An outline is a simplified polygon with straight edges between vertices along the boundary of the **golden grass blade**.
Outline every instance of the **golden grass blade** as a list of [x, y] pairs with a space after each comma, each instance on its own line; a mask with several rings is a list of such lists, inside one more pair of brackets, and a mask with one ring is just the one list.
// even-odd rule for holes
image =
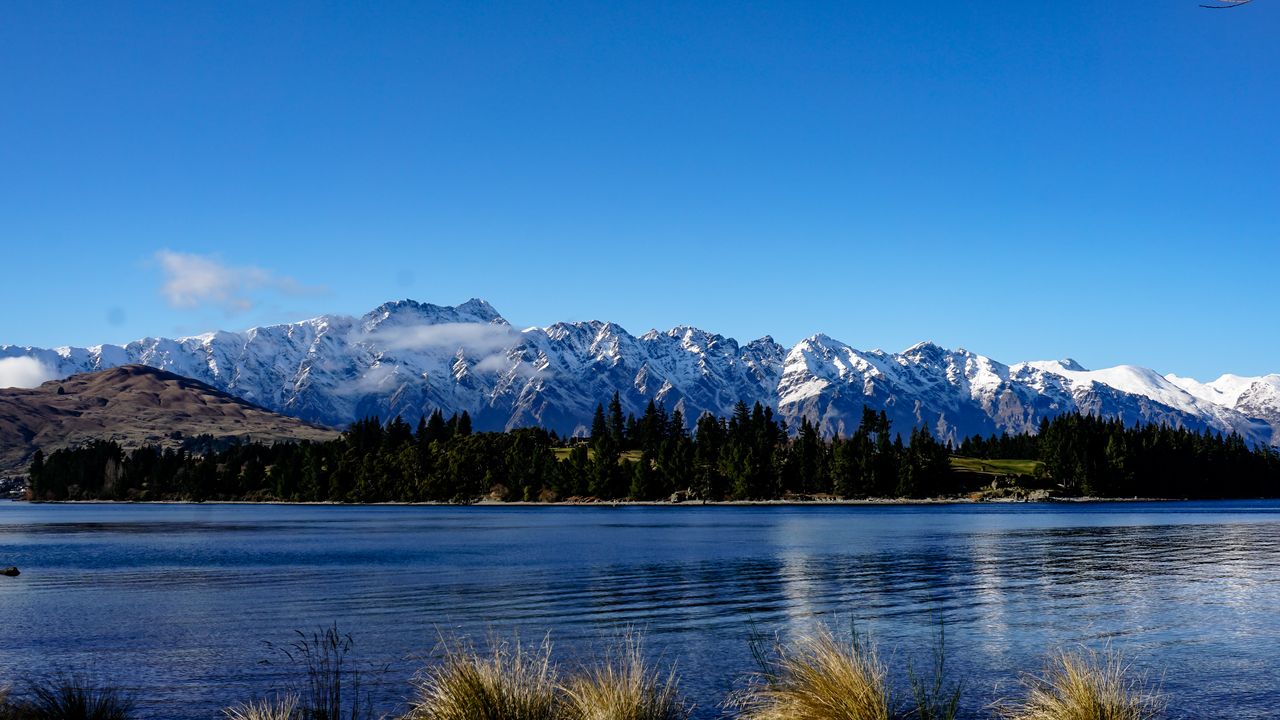
[[734, 698], [730, 704], [739, 709], [742, 720], [891, 720], [892, 708], [886, 668], [879, 660], [874, 647], [853, 639], [846, 643], [839, 642], [827, 628], [821, 628], [813, 634], [802, 638], [791, 645], [778, 645], [775, 649], [776, 658], [768, 671], [760, 674], [748, 689]]
[[678, 692], [678, 681], [674, 670], [665, 677], [649, 666], [644, 657], [642, 639], [629, 632], [601, 663], [587, 668], [567, 681], [564, 686], [566, 697], [565, 720], [687, 720], [692, 709], [686, 706]]
[[491, 641], [487, 652], [481, 654], [470, 641], [456, 640], [443, 643], [444, 655], [440, 663], [421, 672], [415, 680], [416, 695], [407, 718], [411, 720], [555, 720], [559, 717], [560, 705], [557, 670], [551, 659], [551, 645], [548, 639], [537, 646], [526, 646], [517, 641], [511, 643]]
[[272, 700], [262, 700], [245, 703], [224, 709], [223, 714], [227, 720], [293, 720], [297, 711], [299, 701], [296, 695], [289, 694]]
[[1131, 666], [1117, 653], [1079, 650], [1057, 654], [1042, 676], [1029, 676], [1024, 679], [1026, 697], [1020, 701], [997, 707], [997, 714], [1006, 720], [1149, 720], [1159, 717], [1163, 711], [1163, 702], [1158, 693], [1148, 687], [1143, 676], [1134, 676]]

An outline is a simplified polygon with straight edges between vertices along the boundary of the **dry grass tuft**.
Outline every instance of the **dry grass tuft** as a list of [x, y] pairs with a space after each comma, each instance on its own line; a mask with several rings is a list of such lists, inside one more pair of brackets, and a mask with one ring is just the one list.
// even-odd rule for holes
[[246, 703], [224, 709], [225, 720], [293, 720], [298, 712], [299, 699], [296, 695], [289, 694], [272, 700], [263, 700]]
[[743, 720], [891, 720], [892, 705], [886, 677], [887, 671], [870, 644], [855, 637], [846, 643], [839, 642], [827, 628], [821, 628], [813, 634], [800, 639], [790, 646], [781, 644], [774, 646], [775, 656], [747, 690], [737, 695], [730, 704], [738, 709]]
[[425, 669], [415, 680], [416, 696], [411, 702], [411, 709], [406, 717], [410, 720], [557, 720], [561, 711], [556, 669], [551, 660], [551, 646], [548, 638], [537, 646], [523, 646], [518, 640], [513, 643], [491, 641], [487, 653], [481, 653], [468, 641], [443, 642], [444, 657], [438, 665]]
[[1131, 666], [1115, 652], [1074, 651], [1058, 653], [1042, 677], [1029, 676], [1025, 680], [1028, 695], [1021, 702], [996, 708], [998, 714], [1007, 720], [1152, 720], [1163, 712], [1163, 703], [1157, 692], [1147, 686], [1143, 677], [1133, 677]]
[[627, 634], [603, 662], [587, 669], [567, 682], [564, 687], [567, 700], [563, 717], [567, 720], [686, 720], [691, 712], [680, 696], [675, 670], [663, 677], [656, 669], [651, 669], [644, 658], [642, 641], [637, 635]]
[[25, 693], [26, 697], [15, 703], [6, 703], [4, 709], [9, 717], [21, 720], [130, 720], [133, 716], [133, 699], [116, 688], [91, 686], [78, 676], [63, 676], [40, 683], [28, 682]]

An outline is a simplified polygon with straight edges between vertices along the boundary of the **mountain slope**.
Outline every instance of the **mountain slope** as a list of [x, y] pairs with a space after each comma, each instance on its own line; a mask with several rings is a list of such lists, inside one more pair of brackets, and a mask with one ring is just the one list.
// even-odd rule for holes
[[1254, 444], [1280, 440], [1280, 378], [1220, 380], [1211, 387], [1129, 366], [1089, 372], [1072, 361], [1029, 362], [1010, 366], [971, 352], [922, 343], [899, 353], [858, 350], [827, 336], [817, 334], [787, 349], [768, 337], [746, 343], [688, 326], [634, 336], [616, 324], [597, 321], [563, 323], [517, 330], [485, 301], [474, 299], [452, 308], [404, 300], [383, 304], [361, 317], [324, 316], [295, 323], [176, 339], [147, 338], [121, 346], [46, 349], [0, 346], [0, 357], [27, 356], [41, 360], [58, 376], [132, 363], [150, 365], [194, 378], [248, 401], [309, 421], [338, 427], [365, 415], [417, 417], [434, 409], [470, 413], [480, 429], [496, 429], [538, 424], [566, 433], [585, 433], [595, 406], [618, 391], [625, 410], [639, 415], [650, 400], [681, 410], [689, 422], [705, 411], [727, 416], [738, 401], [767, 404], [793, 424], [806, 416], [828, 434], [852, 432], [865, 406], [885, 411], [901, 431], [922, 424], [947, 441], [975, 433], [1034, 432], [1043, 418], [1074, 410], [1123, 419], [1126, 423], [1153, 422], [1242, 434]]
[[1260, 419], [1276, 430], [1272, 443], [1280, 445], [1280, 374], [1271, 374], [1259, 377], [1244, 377], [1227, 374], [1208, 384], [1170, 374], [1165, 376], [1166, 380], [1202, 401], [1230, 409], [1248, 417]]
[[97, 439], [114, 440], [127, 448], [147, 444], [176, 445], [183, 436], [211, 435], [217, 438], [242, 438], [266, 442], [303, 439], [322, 440], [334, 437], [336, 432], [269, 411], [199, 382], [169, 372], [142, 365], [127, 365], [97, 372], [74, 375], [63, 380], [47, 382], [35, 389], [0, 389], [0, 474], [25, 472], [37, 447], [47, 452]]

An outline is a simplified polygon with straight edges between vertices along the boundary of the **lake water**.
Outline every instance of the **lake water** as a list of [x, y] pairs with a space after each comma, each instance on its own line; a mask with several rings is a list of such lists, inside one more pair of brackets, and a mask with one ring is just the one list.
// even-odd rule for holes
[[0, 682], [70, 671], [130, 688], [147, 718], [214, 718], [227, 703], [260, 695], [287, 682], [291, 670], [265, 642], [288, 643], [295, 632], [336, 622], [353, 636], [363, 661], [386, 666], [378, 692], [388, 708], [408, 693], [407, 679], [445, 634], [541, 639], [549, 630], [559, 658], [568, 663], [614, 640], [627, 626], [644, 631], [651, 654], [676, 664], [701, 719], [721, 716], [717, 703], [753, 665], [749, 640], [753, 631], [788, 636], [821, 622], [868, 631], [893, 669], [924, 660], [942, 617], [950, 665], [966, 682], [966, 716], [985, 717], [988, 704], [1017, 690], [1018, 671], [1039, 669], [1050, 651], [1080, 645], [1117, 648], [1164, 687], [1174, 718], [1276, 718], [1280, 691], [1280, 502], [1252, 502], [790, 507], [415, 507], [199, 505], [36, 505], [0, 502], [0, 565], [18, 565], [23, 575], [0, 579]]

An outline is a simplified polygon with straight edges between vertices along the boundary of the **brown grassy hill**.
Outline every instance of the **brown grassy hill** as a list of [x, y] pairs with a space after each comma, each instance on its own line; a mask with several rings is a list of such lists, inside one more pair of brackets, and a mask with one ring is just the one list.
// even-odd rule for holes
[[195, 380], [147, 366], [129, 365], [96, 372], [76, 375], [32, 389], [0, 389], [0, 476], [24, 474], [37, 447], [46, 453], [96, 439], [114, 440], [128, 449], [146, 444], [178, 445], [184, 437], [203, 435], [268, 442], [283, 440], [326, 440], [337, 436], [336, 431], [268, 411]]

